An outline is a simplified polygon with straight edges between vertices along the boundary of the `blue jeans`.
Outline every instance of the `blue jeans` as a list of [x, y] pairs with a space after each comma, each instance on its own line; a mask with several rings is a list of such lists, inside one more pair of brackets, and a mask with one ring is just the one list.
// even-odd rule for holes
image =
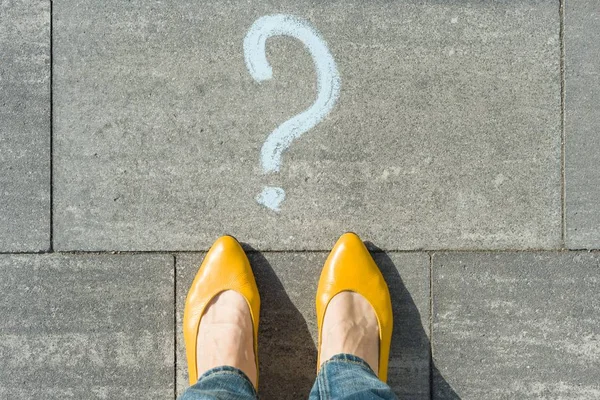
[[[309, 396], [310, 400], [330, 399], [351, 400], [371, 400], [377, 399], [388, 400], [397, 399], [389, 386], [383, 382], [379, 380], [367, 363], [360, 358], [349, 354], [337, 354], [322, 365]], [[210, 370], [203, 374], [196, 383], [185, 391], [179, 400], [244, 400], [257, 399], [258, 395], [251, 382], [243, 372], [233, 367], [227, 366], [222, 366]]]

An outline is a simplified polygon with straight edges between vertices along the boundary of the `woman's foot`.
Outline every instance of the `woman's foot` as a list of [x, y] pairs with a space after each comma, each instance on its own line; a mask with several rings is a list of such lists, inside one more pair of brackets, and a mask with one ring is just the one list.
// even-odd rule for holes
[[376, 374], [378, 374], [379, 352], [379, 331], [377, 317], [370, 303], [361, 294], [345, 291], [334, 296], [327, 306], [323, 320], [321, 348], [321, 365], [336, 354], [345, 353], [357, 356], [365, 360]]
[[240, 294], [229, 289], [219, 294], [210, 302], [201, 318], [198, 332], [196, 353], [198, 372], [198, 376], [213, 368], [226, 365], [240, 369], [246, 374], [252, 383], [256, 387], [257, 372], [254, 353], [253, 332], [253, 325], [247, 302]]

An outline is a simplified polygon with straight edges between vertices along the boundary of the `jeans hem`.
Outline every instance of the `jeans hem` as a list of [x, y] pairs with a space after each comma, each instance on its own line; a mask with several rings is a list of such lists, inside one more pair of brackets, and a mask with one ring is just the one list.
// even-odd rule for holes
[[252, 389], [255, 398], [259, 397], [258, 396], [257, 390], [254, 385], [246, 374], [241, 370], [237, 368], [230, 366], [224, 365], [226, 366], [221, 366], [213, 368], [205, 372], [199, 377], [198, 382], [199, 382], [205, 378], [216, 375], [233, 375], [241, 377]]
[[346, 353], [341, 353], [335, 355], [321, 365], [320, 369], [322, 369], [328, 364], [334, 362], [338, 362], [357, 365], [362, 367], [375, 376], [377, 376], [373, 370], [367, 362], [363, 359], [355, 355]]

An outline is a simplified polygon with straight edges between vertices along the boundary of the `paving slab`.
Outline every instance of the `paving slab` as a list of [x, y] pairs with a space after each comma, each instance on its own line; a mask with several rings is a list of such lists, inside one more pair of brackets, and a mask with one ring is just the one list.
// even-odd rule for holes
[[173, 256], [163, 255], [0, 255], [0, 360], [0, 399], [81, 399], [86, 398], [109, 399], [137, 398], [172, 399], [174, 395]]
[[566, 213], [566, 243], [568, 247], [579, 249], [600, 249], [600, 167], [600, 86], [600, 72], [598, 66], [600, 62], [600, 7], [597, 1], [592, 0], [566, 1], [565, 10], [565, 73], [566, 95], [565, 99]]
[[[326, 253], [255, 253], [249, 254], [261, 295], [261, 322], [259, 330], [260, 383], [259, 394], [262, 398], [290, 399], [307, 398], [316, 376], [317, 334], [314, 298], [321, 268], [326, 258]], [[395, 326], [390, 364], [389, 382], [399, 396], [414, 399], [429, 399], [429, 255], [418, 253], [379, 253], [375, 257], [390, 286], [394, 308]], [[177, 295], [177, 389], [179, 394], [188, 386], [187, 365], [181, 324], [187, 291], [203, 258], [203, 254], [188, 253], [176, 257]]]
[[[600, 297], [600, 255], [583, 252], [550, 253], [472, 253], [434, 254], [433, 259], [433, 359], [439, 371], [434, 378], [434, 398], [441, 399], [583, 399], [600, 399]], [[446, 387], [452, 387], [456, 394], [447, 394]], [[444, 378], [444, 388], [438, 386], [438, 380]]]
[[44, 251], [50, 248], [50, 0], [17, 0], [13, 1], [0, 1], [0, 252]]
[[[262, 250], [326, 250], [329, 242], [347, 229], [375, 239], [384, 249], [558, 248], [561, 241], [559, 15], [556, 2], [531, 0], [515, 2], [448, 1], [370, 1], [326, 2], [277, 0], [272, 2], [175, 0], [170, 2], [66, 0], [54, 4], [55, 218], [56, 247], [63, 250], [206, 250], [214, 238], [226, 232], [244, 238]], [[269, 38], [266, 51], [274, 76], [261, 84], [255, 82], [245, 65], [243, 41], [252, 24], [261, 17], [281, 13], [303, 18], [319, 31], [335, 61], [341, 82], [340, 96], [329, 114], [282, 153], [280, 172], [264, 174], [260, 152], [269, 134], [281, 124], [311, 106], [317, 97], [316, 75], [311, 56], [298, 38], [278, 37]], [[266, 184], [283, 188], [287, 194], [278, 213], [264, 207], [254, 200]], [[327, 67], [323, 87], [335, 91]]]

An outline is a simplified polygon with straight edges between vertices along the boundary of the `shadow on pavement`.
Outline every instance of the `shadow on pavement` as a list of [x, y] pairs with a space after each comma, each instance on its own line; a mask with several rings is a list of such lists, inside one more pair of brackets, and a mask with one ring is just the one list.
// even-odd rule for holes
[[307, 399], [315, 379], [316, 351], [309, 329], [304, 318], [290, 299], [283, 286], [270, 264], [262, 254], [248, 245], [244, 244], [253, 269], [261, 296], [261, 312], [259, 330], [259, 393], [261, 398], [270, 399]]
[[[244, 247], [252, 265], [261, 296], [261, 321], [259, 331], [259, 346], [260, 372], [259, 393], [262, 398], [274, 398], [282, 400], [307, 398], [315, 379], [316, 349], [306, 322], [303, 316], [290, 299], [283, 285], [267, 259], [258, 251], [244, 242]], [[394, 311], [394, 331], [392, 342], [389, 383], [400, 398], [429, 399], [429, 390], [435, 390], [435, 399], [452, 400], [461, 400], [457, 394], [443, 378], [430, 359], [430, 342], [422, 323], [421, 316], [394, 263], [386, 253], [369, 242], [366, 244], [382, 272], [390, 289]], [[431, 379], [435, 379], [435, 385], [430, 384]]]
[[[439, 372], [432, 360], [423, 362], [423, 357], [415, 354], [413, 349], [421, 349], [430, 358], [430, 341], [422, 322], [420, 313], [410, 293], [407, 289], [394, 263], [387, 253], [370, 242], [365, 243], [383, 274], [390, 289], [394, 313], [394, 331], [392, 340], [391, 357], [393, 359], [412, 361], [412, 366], [401, 364], [396, 370], [392, 370], [394, 363], [390, 362], [389, 383], [401, 399], [405, 397], [401, 394], [406, 393], [406, 398], [413, 398], [415, 394], [420, 393], [421, 398], [428, 398], [425, 393], [431, 390], [431, 398], [442, 400], [460, 400], [460, 397], [444, 379]], [[429, 381], [429, 389], [425, 388], [425, 392], [419, 387], [422, 380], [418, 377], [426, 371], [418, 371], [421, 368], [430, 368]], [[412, 354], [403, 354], [411, 350]]]

